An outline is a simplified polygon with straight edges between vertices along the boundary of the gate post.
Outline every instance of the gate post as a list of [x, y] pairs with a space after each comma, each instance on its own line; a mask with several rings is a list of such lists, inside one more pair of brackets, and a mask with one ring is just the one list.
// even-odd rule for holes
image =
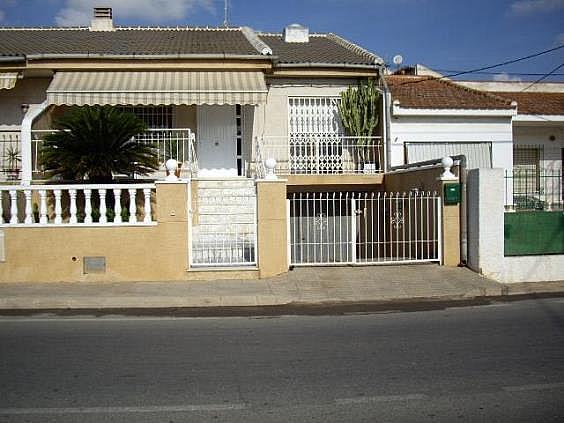
[[279, 179], [274, 180], [257, 180], [257, 263], [259, 270], [259, 277], [263, 278], [275, 276], [288, 271], [288, 247], [287, 218], [286, 185], [287, 180]]
[[460, 265], [460, 211], [461, 197], [460, 199], [461, 188], [459, 182], [459, 177], [453, 174], [450, 170], [453, 165], [453, 159], [447, 156], [442, 159], [442, 163], [444, 170], [443, 174], [438, 178], [441, 182], [441, 188], [440, 192], [442, 207], [442, 222], [438, 222], [442, 227], [442, 238], [438, 241], [442, 243], [442, 254], [441, 261], [442, 265], [454, 267]]

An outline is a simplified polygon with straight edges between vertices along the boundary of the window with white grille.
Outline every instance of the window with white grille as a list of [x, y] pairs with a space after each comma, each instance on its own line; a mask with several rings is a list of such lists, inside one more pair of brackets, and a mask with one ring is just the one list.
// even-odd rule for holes
[[338, 105], [340, 101], [340, 97], [289, 97], [289, 135], [310, 134], [343, 135], [344, 132], [339, 114]]
[[173, 127], [173, 106], [121, 106], [122, 110], [134, 113], [137, 117], [144, 121], [149, 129], [169, 129]]
[[340, 97], [289, 97], [288, 101], [289, 119], [289, 164], [290, 172], [300, 174], [308, 174], [313, 173], [317, 174], [341, 172], [343, 168], [343, 138], [344, 132], [339, 114], [338, 105], [340, 101]]

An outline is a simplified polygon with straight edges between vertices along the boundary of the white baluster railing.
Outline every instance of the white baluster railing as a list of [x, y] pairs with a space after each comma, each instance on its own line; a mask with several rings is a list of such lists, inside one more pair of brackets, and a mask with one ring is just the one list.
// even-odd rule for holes
[[[72, 185], [0, 186], [0, 226], [105, 226], [128, 225], [151, 225], [156, 223], [153, 219], [153, 206], [151, 202], [152, 194], [156, 189], [154, 184], [113, 184], [97, 185], [93, 184], [81, 185]], [[122, 195], [122, 191], [127, 191], [126, 196]], [[140, 203], [138, 208], [138, 199]]]

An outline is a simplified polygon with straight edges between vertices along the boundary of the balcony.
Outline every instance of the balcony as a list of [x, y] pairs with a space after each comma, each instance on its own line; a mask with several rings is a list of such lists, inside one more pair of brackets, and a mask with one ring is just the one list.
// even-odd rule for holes
[[358, 137], [318, 134], [301, 134], [296, 136], [266, 136], [257, 139], [255, 147], [257, 176], [261, 177], [265, 175], [264, 160], [272, 158], [276, 160], [275, 174], [289, 178], [289, 185], [314, 184], [318, 183], [325, 184], [367, 183], [369, 184], [382, 183], [383, 175], [385, 168], [385, 151], [382, 137]]
[[[135, 139], [141, 143], [154, 145], [157, 152], [160, 167], [157, 173], [148, 178], [157, 178], [165, 175], [164, 163], [171, 158], [176, 159], [180, 165], [182, 176], [193, 176], [197, 174], [197, 162], [195, 146], [195, 136], [191, 129], [185, 128], [175, 128], [173, 129], [149, 129], [145, 133], [137, 135]], [[0, 132], [0, 181], [19, 181], [21, 177], [21, 143], [19, 130]], [[32, 173], [34, 179], [47, 179], [39, 161], [40, 151], [44, 136], [55, 131], [52, 130], [32, 130]], [[129, 177], [137, 175], [124, 175]]]

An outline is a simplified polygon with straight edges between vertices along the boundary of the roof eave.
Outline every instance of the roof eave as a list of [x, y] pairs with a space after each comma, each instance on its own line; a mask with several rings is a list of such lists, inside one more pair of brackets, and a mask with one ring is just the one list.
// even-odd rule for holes
[[237, 54], [229, 54], [225, 53], [217, 54], [185, 54], [181, 53], [169, 54], [105, 54], [95, 53], [73, 54], [42, 54], [32, 54], [26, 55], [28, 60], [62, 59], [110, 59], [114, 60], [124, 59], [128, 60], [135, 59], [139, 60], [154, 59], [213, 59], [260, 60], [270, 60], [273, 56]]
[[484, 109], [442, 108], [425, 108], [403, 107], [394, 103], [392, 110], [392, 114], [396, 116], [471, 116], [478, 117], [482, 116], [513, 117], [517, 115], [517, 111], [513, 108], [509, 109]]
[[311, 62], [302, 62], [288, 63], [274, 62], [274, 68], [340, 68], [363, 69], [372, 69], [377, 70], [381, 69], [381, 65], [377, 64], [364, 64], [342, 63]]

